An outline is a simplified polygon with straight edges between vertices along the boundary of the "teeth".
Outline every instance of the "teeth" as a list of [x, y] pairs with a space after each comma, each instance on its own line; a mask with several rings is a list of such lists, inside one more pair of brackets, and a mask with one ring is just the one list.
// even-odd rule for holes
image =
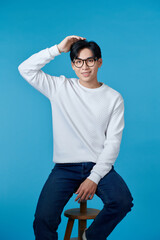
[[81, 74], [87, 75], [91, 73], [89, 72], [85, 73], [83, 73]]

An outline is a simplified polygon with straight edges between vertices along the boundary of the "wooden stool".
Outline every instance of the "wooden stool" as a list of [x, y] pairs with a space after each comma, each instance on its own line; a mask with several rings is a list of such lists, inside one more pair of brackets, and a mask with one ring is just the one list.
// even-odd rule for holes
[[[87, 201], [83, 201], [81, 202], [80, 203], [80, 208], [77, 208], [69, 209], [64, 212], [64, 216], [68, 217], [68, 221], [66, 230], [64, 238], [64, 240], [82, 240], [82, 235], [87, 225], [87, 219], [95, 219], [95, 217], [99, 214], [100, 210], [91, 208], [87, 208]], [[70, 238], [71, 235], [74, 222], [75, 219], [78, 219], [78, 238]]]

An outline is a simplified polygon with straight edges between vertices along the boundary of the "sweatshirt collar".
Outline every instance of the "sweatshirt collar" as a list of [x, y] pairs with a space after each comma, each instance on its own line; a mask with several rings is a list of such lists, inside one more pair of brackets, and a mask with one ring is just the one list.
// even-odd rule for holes
[[92, 92], [99, 91], [104, 88], [104, 83], [102, 82], [98, 82], [101, 83], [102, 83], [102, 85], [96, 88], [90, 88], [83, 86], [80, 82], [78, 78], [78, 84], [79, 86], [87, 91]]

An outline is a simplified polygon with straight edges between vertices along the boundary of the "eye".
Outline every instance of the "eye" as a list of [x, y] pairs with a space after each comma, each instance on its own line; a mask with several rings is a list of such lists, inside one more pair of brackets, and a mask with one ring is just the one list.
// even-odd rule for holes
[[78, 64], [82, 63], [81, 62], [81, 60], [76, 60], [75, 62]]
[[89, 64], [90, 63], [93, 63], [94, 59], [88, 59]]

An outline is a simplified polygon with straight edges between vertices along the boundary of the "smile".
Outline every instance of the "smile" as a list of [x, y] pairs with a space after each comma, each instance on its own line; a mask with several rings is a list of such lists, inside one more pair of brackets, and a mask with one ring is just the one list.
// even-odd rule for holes
[[90, 72], [83, 72], [82, 75], [86, 77], [90, 75]]

